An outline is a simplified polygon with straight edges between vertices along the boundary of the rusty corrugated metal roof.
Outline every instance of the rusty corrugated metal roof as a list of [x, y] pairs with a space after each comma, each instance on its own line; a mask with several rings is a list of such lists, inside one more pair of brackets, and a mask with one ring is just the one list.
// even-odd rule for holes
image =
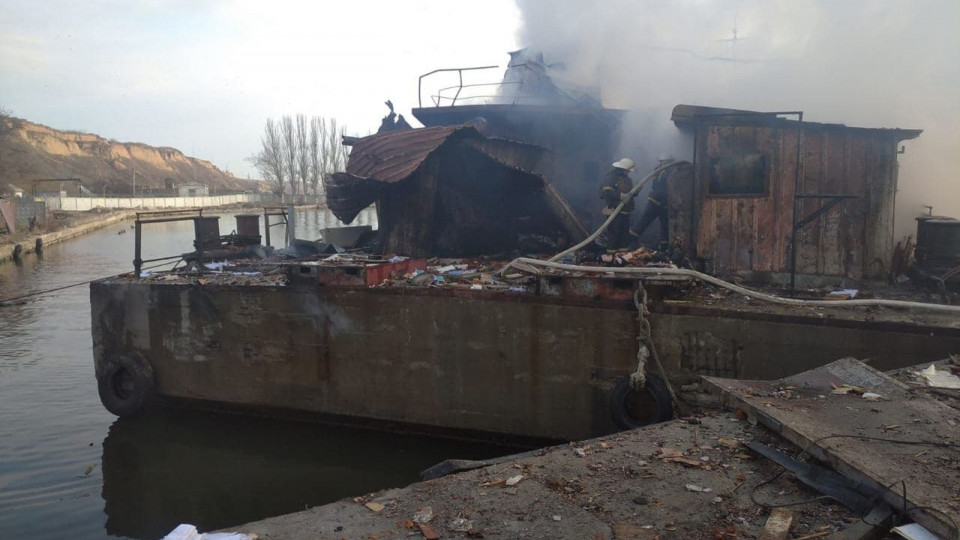
[[459, 125], [411, 129], [375, 135], [361, 139], [354, 144], [350, 154], [346, 172], [354, 177], [374, 180], [387, 183], [399, 182], [414, 173], [428, 156], [452, 137], [481, 137], [473, 126]]
[[[711, 117], [715, 119], [724, 118], [725, 122], [732, 124], [743, 124], [756, 121], [757, 117], [773, 114], [765, 112], [702, 106], [680, 104], [675, 106], [672, 112], [671, 119], [674, 123], [679, 125], [696, 123], [699, 117]], [[849, 126], [843, 124], [803, 121], [804, 129], [838, 129], [862, 131], [866, 131], [891, 135], [898, 141], [916, 139], [923, 131], [919, 129], [884, 128], [872, 128]], [[768, 116], [765, 120], [771, 124], [788, 126], [797, 122], [795, 119]]]

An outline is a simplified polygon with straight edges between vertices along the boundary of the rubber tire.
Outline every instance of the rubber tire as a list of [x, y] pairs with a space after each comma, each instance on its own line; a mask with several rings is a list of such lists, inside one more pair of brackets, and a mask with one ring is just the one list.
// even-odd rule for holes
[[619, 427], [623, 429], [634, 429], [655, 423], [669, 421], [673, 416], [673, 406], [670, 393], [664, 381], [656, 375], [648, 374], [644, 390], [654, 401], [653, 412], [650, 417], [641, 421], [633, 418], [627, 410], [627, 399], [633, 390], [630, 386], [630, 376], [625, 377], [618, 382], [610, 397], [610, 405], [612, 420]]
[[132, 417], [140, 413], [154, 400], [155, 392], [155, 384], [152, 366], [142, 356], [134, 354], [115, 356], [98, 379], [98, 392], [102, 403], [108, 411], [120, 417]]

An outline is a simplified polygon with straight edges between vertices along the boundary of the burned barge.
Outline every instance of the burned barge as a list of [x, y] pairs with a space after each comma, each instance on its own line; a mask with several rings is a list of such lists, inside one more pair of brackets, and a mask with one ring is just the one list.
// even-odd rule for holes
[[[579, 99], [564, 109], [555, 104], [523, 105], [515, 95], [506, 102], [419, 108], [413, 113], [429, 127], [390, 131], [354, 141], [347, 170], [324, 181], [330, 209], [347, 224], [363, 208], [376, 202], [379, 225], [376, 255], [318, 255], [290, 260], [242, 258], [207, 272], [202, 244], [194, 272], [123, 276], [92, 283], [91, 296], [95, 365], [102, 401], [115, 414], [134, 414], [153, 401], [297, 416], [462, 436], [577, 440], [670, 417], [672, 402], [661, 376], [688, 402], [696, 402], [699, 375], [766, 380], [784, 377], [848, 356], [870, 359], [877, 369], [890, 369], [945, 357], [960, 350], [960, 321], [955, 308], [913, 311], [870, 305], [778, 305], [701, 285], [698, 279], [641, 255], [627, 265], [643, 265], [643, 274], [602, 266], [538, 267], [535, 259], [515, 261], [508, 276], [492, 261], [532, 253], [552, 254], [583, 240], [592, 227], [600, 164], [611, 163], [618, 130], [616, 113]], [[899, 142], [919, 135], [920, 131], [854, 128], [786, 119], [782, 114], [677, 106], [672, 119], [690, 142], [691, 155], [679, 180], [670, 186], [670, 236], [681, 239], [694, 266], [709, 273], [760, 283], [825, 284], [875, 283], [889, 278], [893, 254], [893, 211]], [[637, 342], [662, 358], [662, 370], [646, 364]], [[650, 371], [644, 391], [633, 391], [629, 374]], [[563, 134], [590, 132], [584, 145]], [[574, 99], [559, 90], [552, 97], [559, 101]]]

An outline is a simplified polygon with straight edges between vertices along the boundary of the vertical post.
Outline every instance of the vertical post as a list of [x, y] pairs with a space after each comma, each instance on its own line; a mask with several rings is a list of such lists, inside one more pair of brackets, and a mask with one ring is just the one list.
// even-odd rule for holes
[[271, 246], [270, 227], [271, 227], [270, 222], [270, 216], [268, 208], [264, 208], [264, 226], [265, 234], [266, 246]]
[[142, 260], [141, 255], [142, 225], [138, 216], [135, 222], [135, 258], [133, 262], [135, 271], [135, 276], [140, 279], [141, 275]]
[[295, 204], [289, 204], [287, 208], [286, 220], [287, 242], [288, 247], [296, 239], [295, 220]]
[[790, 290], [795, 292], [796, 282], [796, 268], [797, 260], [798, 224], [797, 217], [800, 210], [800, 199], [796, 198], [802, 187], [801, 172], [802, 147], [803, 129], [802, 125], [803, 119], [803, 113], [801, 110], [798, 114], [797, 139], [797, 145], [795, 171], [795, 187], [793, 205], [790, 265]]

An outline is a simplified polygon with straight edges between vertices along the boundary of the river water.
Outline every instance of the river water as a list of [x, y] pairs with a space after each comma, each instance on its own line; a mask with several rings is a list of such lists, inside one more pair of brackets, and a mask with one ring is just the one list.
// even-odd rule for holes
[[[50, 539], [159, 538], [181, 523], [194, 523], [202, 530], [226, 527], [289, 512], [388, 487], [398, 487], [419, 480], [418, 471], [447, 458], [481, 459], [514, 451], [503, 447], [296, 422], [174, 410], [165, 410], [132, 420], [118, 420], [103, 408], [98, 398], [91, 351], [89, 291], [87, 285], [35, 298], [23, 305], [0, 307], [0, 538]], [[123, 222], [65, 243], [48, 246], [42, 257], [28, 256], [21, 264], [0, 263], [0, 299], [130, 271], [133, 254], [133, 231]], [[192, 222], [179, 222], [144, 226], [144, 259], [191, 251]], [[316, 240], [320, 228], [339, 225], [334, 217], [321, 209], [297, 213], [297, 237]], [[365, 211], [354, 224], [375, 224], [375, 214]], [[221, 232], [234, 228], [230, 214], [221, 217]], [[273, 245], [284, 236], [283, 226], [272, 228]]]

